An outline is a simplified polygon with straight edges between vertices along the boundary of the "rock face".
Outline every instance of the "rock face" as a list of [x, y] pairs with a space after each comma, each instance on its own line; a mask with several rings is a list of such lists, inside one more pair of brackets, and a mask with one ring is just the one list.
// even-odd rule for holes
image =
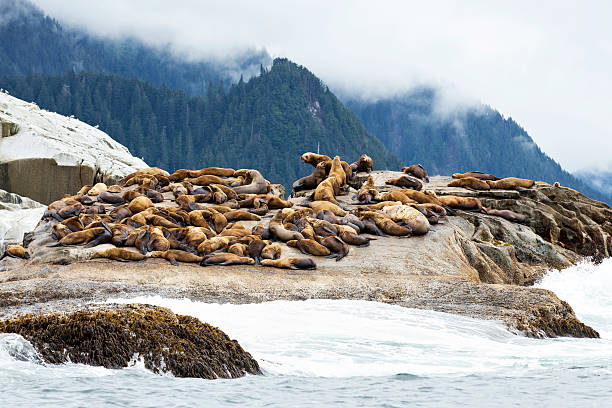
[[100, 182], [114, 184], [122, 177], [136, 170], [148, 166], [141, 160], [133, 157], [126, 148], [101, 131], [78, 120], [42, 110], [34, 104], [28, 103], [0, 92], [0, 121], [2, 125], [2, 133], [0, 139], [0, 188], [20, 195], [29, 197], [36, 201], [47, 204], [62, 197], [65, 193], [75, 193], [82, 185]]
[[110, 368], [126, 368], [136, 354], [144, 359], [145, 367], [157, 373], [169, 372], [178, 377], [197, 377], [209, 379], [242, 377], [247, 374], [261, 374], [258, 363], [237, 343], [220, 330], [195, 318], [173, 314], [169, 309], [145, 305], [127, 305], [80, 311], [71, 314], [27, 315], [0, 321], [0, 332], [19, 334], [31, 342], [47, 363], [58, 364], [68, 361]]
[[2, 253], [6, 245], [21, 243], [23, 239], [24, 233], [33, 231], [45, 211], [46, 207], [39, 203], [26, 197], [0, 190], [0, 253]]

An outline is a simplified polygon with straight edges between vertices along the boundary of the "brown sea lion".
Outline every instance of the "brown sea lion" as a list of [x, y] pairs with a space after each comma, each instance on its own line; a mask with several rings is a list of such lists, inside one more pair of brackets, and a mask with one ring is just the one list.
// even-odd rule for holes
[[81, 245], [84, 244], [88, 247], [94, 246], [111, 241], [112, 237], [112, 232], [108, 228], [102, 227], [94, 227], [96, 228], [85, 229], [81, 231], [72, 232], [61, 239], [58, 244], [53, 246]]
[[26, 248], [20, 245], [8, 245], [0, 258], [1, 261], [4, 257], [18, 258], [25, 259], [29, 259], [30, 256]]
[[263, 260], [261, 263], [262, 266], [267, 266], [271, 267], [288, 269], [299, 270], [311, 270], [316, 269], [316, 264], [312, 259], [308, 258], [302, 258], [292, 257], [290, 258], [282, 258], [274, 260], [268, 259]]
[[148, 251], [166, 251], [170, 249], [170, 244], [169, 240], [165, 237], [161, 228], [157, 227], [149, 227], [150, 234], [148, 243], [147, 247]]
[[388, 235], [395, 236], [409, 236], [413, 233], [409, 227], [399, 225], [386, 215], [371, 211], [363, 211], [359, 214], [363, 217], [369, 219], [374, 222], [379, 229], [383, 232]]
[[280, 258], [282, 251], [282, 250], [281, 246], [277, 243], [272, 243], [274, 244], [269, 244], [264, 247], [261, 251], [261, 258], [266, 259], [272, 259], [272, 260]]
[[387, 180], [385, 183], [389, 185], [393, 185], [399, 187], [413, 189], [419, 191], [422, 189], [423, 185], [421, 181], [416, 178], [411, 176], [406, 175]]
[[357, 196], [360, 203], [364, 203], [368, 204], [373, 202], [375, 196], [379, 193], [374, 187], [374, 178], [370, 175], [366, 181], [362, 186], [358, 192]]
[[136, 190], [127, 190], [122, 194], [122, 198], [123, 198], [125, 202], [130, 202], [134, 199], [143, 195], [144, 194], [142, 194]]
[[149, 198], [153, 203], [160, 203], [164, 201], [164, 198], [162, 194], [158, 191], [151, 189], [145, 189], [143, 194]]
[[477, 211], [486, 214], [486, 210], [483, 207], [479, 199], [474, 197], [461, 197], [449, 195], [444, 196], [437, 196], [438, 200], [445, 206], [455, 209], [465, 210], [472, 211]]
[[148, 257], [135, 251], [123, 248], [110, 248], [105, 250], [95, 252], [91, 257], [91, 259], [101, 258], [105, 258], [109, 259], [123, 262], [132, 261], [140, 261], [144, 260]]
[[430, 203], [432, 204], [443, 205], [436, 195], [436, 194], [428, 190], [423, 192], [409, 189], [402, 189], [401, 192], [410, 199], [415, 201], [416, 203], [423, 204]]
[[110, 186], [108, 186], [107, 191], [107, 192], [114, 193], [121, 193], [123, 192], [123, 188], [120, 186], [116, 184]]
[[125, 201], [122, 195], [115, 193], [111, 193], [107, 191], [104, 191], [98, 194], [98, 200], [105, 203], [116, 204], [120, 205], [121, 204], [125, 203]]
[[229, 245], [231, 239], [227, 237], [212, 237], [201, 243], [197, 248], [197, 252], [200, 254], [209, 254], [218, 251], [222, 249], [226, 249]]
[[242, 221], [259, 221], [262, 219], [255, 214], [247, 211], [235, 210], [231, 210], [233, 211], [226, 212], [224, 215], [229, 222]]
[[327, 237], [317, 237], [317, 241], [328, 249], [333, 253], [330, 257], [335, 257], [335, 261], [339, 261], [349, 253], [349, 246], [341, 240], [336, 236], [329, 236]]
[[202, 175], [195, 178], [189, 178], [184, 180], [191, 183], [195, 185], [203, 186], [207, 186], [213, 184], [218, 184], [227, 185], [228, 181], [220, 177], [213, 175]]
[[249, 256], [248, 253], [248, 245], [247, 245], [243, 243], [235, 243], [231, 245], [228, 248], [227, 252], [230, 253], [241, 256]]
[[285, 228], [282, 223], [282, 212], [278, 212], [271, 220], [269, 224], [269, 229], [273, 236], [274, 236], [279, 240], [285, 242], [295, 239], [302, 239], [304, 238], [301, 233], [295, 231], [291, 231]]
[[198, 170], [189, 170], [188, 173], [191, 178], [196, 178], [205, 175], [210, 175], [222, 177], [232, 177], [236, 171], [234, 169], [228, 168], [209, 167]]
[[373, 162], [371, 158], [365, 154], [362, 154], [358, 161], [351, 163], [350, 166], [353, 173], [362, 172], [370, 173], [373, 169]]
[[410, 206], [402, 205], [397, 205], [393, 206], [387, 206], [381, 210], [395, 222], [401, 222], [410, 229], [413, 235], [424, 235], [430, 230], [430, 224], [427, 218], [418, 210]]
[[62, 224], [69, 228], [71, 232], [82, 231], [85, 227], [80, 217], [76, 216], [75, 216], [62, 221], [61, 224]]
[[416, 201], [410, 198], [405, 194], [403, 189], [401, 190], [393, 190], [377, 194], [374, 198], [375, 200], [380, 202], [389, 201], [398, 201], [404, 204], [409, 204], [416, 203]]
[[254, 265], [255, 261], [249, 257], [244, 257], [229, 253], [216, 253], [218, 254], [210, 255], [206, 256], [201, 263], [202, 266], [221, 265], [221, 266], [236, 265]]
[[265, 241], [261, 239], [253, 239], [248, 245], [247, 252], [248, 256], [254, 259], [258, 265], [260, 262], [262, 257], [262, 253], [263, 249], [267, 246], [269, 241]]
[[335, 177], [336, 180], [340, 188], [344, 190], [348, 190], [348, 186], [346, 182], [349, 177], [346, 173], [342, 166], [339, 156], [335, 156], [332, 162], [330, 170], [328, 174], [328, 178]]
[[370, 245], [370, 240], [372, 239], [362, 236], [360, 236], [358, 232], [353, 227], [342, 225], [337, 226], [339, 232], [338, 233], [339, 238], [347, 244], [362, 247]]
[[491, 174], [488, 174], [477, 171], [469, 171], [465, 173], [454, 173], [452, 176], [453, 178], [458, 179], [462, 178], [471, 177], [476, 178], [482, 180], [499, 180], [500, 178], [495, 176]]
[[92, 196], [96, 196], [103, 192], [107, 191], [108, 187], [105, 183], [96, 183], [92, 188], [88, 190], [87, 195]]
[[312, 165], [313, 167], [317, 167], [318, 164], [322, 162], [329, 162], [333, 160], [329, 157], [329, 156], [317, 154], [311, 152], [307, 152], [307, 153], [302, 154], [301, 159], [304, 163]]
[[154, 205], [150, 199], [148, 197], [144, 196], [139, 196], [132, 200], [127, 206], [127, 208], [133, 213], [131, 214], [136, 214], [149, 208], [154, 207]]
[[315, 168], [312, 174], [301, 178], [297, 180], [293, 183], [292, 188], [294, 191], [298, 191], [314, 189], [326, 178], [325, 162], [320, 162]]
[[422, 165], [418, 164], [409, 166], [405, 167], [402, 167], [401, 171], [407, 174], [417, 178], [424, 181], [428, 183], [429, 181], [429, 177], [427, 172]]
[[106, 213], [106, 209], [104, 205], [102, 204], [98, 204], [88, 207], [81, 212], [81, 214], [90, 214], [95, 215], [100, 214], [104, 214]]
[[509, 190], [516, 189], [529, 189], [535, 184], [534, 180], [524, 179], [512, 177], [500, 179], [496, 181], [488, 180], [486, 181], [489, 185], [491, 189], [505, 189]]
[[386, 206], [393, 205], [402, 204], [402, 202], [400, 201], [382, 201], [375, 204], [368, 205], [362, 207], [363, 209], [371, 211], [375, 211], [380, 210]]
[[460, 187], [467, 188], [475, 190], [489, 190], [491, 188], [487, 182], [477, 178], [471, 177], [463, 177], [453, 180], [447, 184], [448, 187]]
[[509, 221], [522, 224], [526, 223], [527, 219], [525, 215], [508, 210], [503, 210], [491, 209], [487, 208], [486, 210], [488, 215], [498, 216], [503, 218]]
[[155, 167], [140, 169], [134, 172], [129, 174], [122, 179], [119, 183], [119, 185], [125, 186], [127, 181], [135, 177], [147, 176], [152, 177], [156, 175], [162, 175], [168, 178], [169, 173], [162, 169]]
[[76, 196], [81, 196], [86, 195], [89, 190], [94, 186], [90, 185], [83, 185], [80, 190], [76, 193]]
[[302, 253], [317, 256], [327, 256], [331, 254], [330, 250], [313, 239], [301, 239], [299, 240], [292, 240], [287, 242], [287, 245], [299, 249]]
[[133, 215], [129, 209], [125, 206], [120, 206], [122, 207], [117, 207], [110, 212], [109, 214], [114, 222], [118, 222]]
[[198, 263], [203, 261], [203, 257], [194, 254], [190, 252], [174, 249], [171, 249], [163, 251], [154, 251], [149, 255], [153, 258], [163, 258], [169, 261], [173, 266], [179, 266], [177, 261], [189, 263]]
[[313, 201], [308, 204], [310, 208], [314, 209], [314, 212], [318, 212], [324, 210], [329, 211], [335, 215], [343, 217], [343, 216], [347, 215], [347, 212], [337, 205], [328, 201]]
[[328, 201], [334, 204], [339, 205], [341, 204], [336, 200], [335, 196], [339, 194], [340, 192], [339, 184], [334, 176], [330, 176], [318, 185], [314, 192], [312, 196], [313, 201]]
[[268, 187], [267, 182], [260, 172], [256, 170], [249, 170], [246, 175], [246, 179], [245, 181], [249, 183], [241, 186], [233, 187], [234, 191], [239, 194], [243, 193], [252, 194], [266, 194], [268, 191]]
[[73, 232], [65, 225], [60, 223], [56, 223], [58, 224], [53, 225], [51, 234], [54, 239], [59, 240], [60, 240], [67, 235]]

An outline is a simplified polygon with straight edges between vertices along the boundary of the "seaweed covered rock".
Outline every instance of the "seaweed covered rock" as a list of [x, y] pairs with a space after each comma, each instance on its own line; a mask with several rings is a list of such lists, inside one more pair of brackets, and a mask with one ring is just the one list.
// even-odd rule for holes
[[197, 377], [209, 379], [242, 377], [247, 374], [261, 374], [258, 363], [235, 340], [231, 340], [224, 332], [193, 317], [176, 315], [166, 308], [144, 305], [128, 305], [124, 306], [110, 306], [67, 314], [34, 315], [30, 314], [0, 321], [0, 332], [19, 334], [31, 342], [46, 362], [56, 364], [68, 361], [110, 368], [126, 367], [136, 354], [144, 360], [145, 367], [157, 373], [169, 372], [178, 377]]

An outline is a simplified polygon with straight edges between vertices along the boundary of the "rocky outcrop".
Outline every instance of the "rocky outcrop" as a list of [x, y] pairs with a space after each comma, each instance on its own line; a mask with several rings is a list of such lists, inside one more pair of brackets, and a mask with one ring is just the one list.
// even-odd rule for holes
[[197, 377], [209, 379], [242, 377], [247, 374], [261, 374], [258, 363], [234, 340], [217, 328], [188, 316], [176, 315], [168, 309], [145, 305], [129, 305], [125, 306], [107, 306], [66, 314], [34, 315], [19, 316], [0, 321], [0, 332], [18, 334], [29, 340], [47, 363], [57, 364], [67, 362], [81, 363], [109, 368], [125, 368], [137, 358], [144, 360], [145, 367], [157, 373], [168, 372], [178, 377]]
[[127, 149], [103, 132], [76, 119], [39, 109], [35, 104], [28, 103], [0, 92], [0, 122], [2, 122], [2, 134], [0, 138], [0, 188], [20, 195], [29, 197], [36, 201], [47, 204], [62, 197], [65, 193], [75, 193], [82, 185], [100, 182], [114, 184], [122, 177], [138, 169], [147, 167], [143, 161], [132, 156]]
[[25, 233], [33, 231], [40, 220], [46, 207], [39, 203], [26, 197], [0, 190], [0, 253], [2, 253], [6, 245], [21, 243]]

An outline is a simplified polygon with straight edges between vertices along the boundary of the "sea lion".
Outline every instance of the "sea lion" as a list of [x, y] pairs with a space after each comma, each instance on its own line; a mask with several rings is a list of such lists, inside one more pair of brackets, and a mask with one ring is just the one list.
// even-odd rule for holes
[[512, 177], [508, 177], [496, 181], [488, 180], [486, 181], [489, 185], [491, 189], [506, 189], [510, 190], [515, 189], [529, 189], [535, 184], [534, 180], [524, 179]]
[[379, 229], [383, 232], [388, 235], [395, 236], [409, 236], [413, 233], [410, 228], [406, 226], [400, 226], [388, 216], [377, 212], [369, 211], [364, 211], [359, 214], [363, 217], [369, 219], [374, 222]]
[[111, 243], [116, 246], [124, 246], [130, 234], [135, 228], [125, 225], [116, 223], [107, 224], [111, 230], [112, 234]]
[[329, 162], [333, 160], [329, 157], [329, 156], [317, 154], [311, 152], [307, 152], [307, 153], [302, 154], [301, 159], [304, 163], [309, 164], [316, 168], [318, 164], [322, 162]]
[[105, 203], [116, 204], [120, 204], [118, 205], [125, 203], [125, 201], [121, 194], [111, 193], [107, 191], [103, 191], [98, 194], [98, 200]]
[[375, 196], [379, 193], [374, 187], [374, 178], [370, 175], [366, 181], [362, 186], [358, 192], [357, 196], [360, 203], [366, 203], [368, 204], [373, 202]]
[[125, 185], [125, 182], [134, 177], [143, 176], [148, 176], [152, 177], [156, 175], [162, 175], [168, 178], [169, 173], [162, 169], [155, 167], [151, 167], [147, 168], [141, 169], [129, 174], [119, 181], [119, 185]]
[[134, 199], [129, 203], [127, 207], [132, 213], [132, 214], [136, 214], [149, 208], [154, 207], [154, 205], [150, 199], [148, 197], [144, 196], [139, 196]]
[[324, 210], [329, 211], [337, 216], [343, 216], [347, 215], [347, 212], [337, 205], [328, 201], [313, 201], [308, 204], [310, 208], [314, 209], [314, 212], [318, 212]]
[[92, 196], [96, 196], [103, 192], [107, 191], [108, 187], [105, 183], [96, 183], [92, 188], [88, 190], [87, 195]]
[[198, 170], [188, 170], [189, 177], [196, 178], [205, 175], [210, 175], [222, 177], [232, 177], [236, 170], [229, 168], [207, 167], [209, 168], [205, 168]]
[[430, 224], [427, 218], [418, 210], [410, 206], [408, 206], [401, 204], [403, 205], [397, 205], [384, 207], [382, 210], [389, 218], [395, 222], [401, 222], [410, 229], [412, 235], [424, 235], [430, 230]]
[[213, 237], [208, 239], [200, 244], [197, 248], [197, 252], [200, 254], [209, 254], [218, 251], [222, 249], [224, 250], [228, 247], [230, 242], [230, 238], [226, 237]]
[[154, 251], [149, 255], [153, 258], [163, 258], [169, 261], [173, 266], [179, 266], [177, 261], [189, 263], [198, 263], [203, 261], [203, 257], [194, 254], [186, 251], [174, 249], [170, 249], [163, 251]]
[[398, 201], [404, 204], [410, 204], [418, 202], [410, 198], [405, 194], [403, 189], [401, 190], [393, 190], [377, 194], [374, 198], [375, 200], [380, 202], [389, 201]]
[[322, 163], [317, 164], [313, 173], [307, 176], [301, 178], [295, 181], [292, 186], [293, 191], [297, 191], [315, 189], [326, 177], [325, 162], [320, 162]]
[[206, 241], [206, 240], [215, 236], [213, 232], [209, 228], [203, 227], [198, 227], [190, 226], [185, 228], [183, 240], [190, 248], [197, 251], [200, 244]]
[[224, 266], [233, 265], [254, 265], [255, 261], [249, 257], [239, 256], [234, 254], [228, 253], [217, 253], [219, 254], [210, 255], [206, 256], [200, 264], [203, 266], [218, 265]]
[[287, 242], [287, 245], [299, 249], [302, 253], [317, 256], [327, 256], [331, 254], [330, 250], [313, 239], [300, 239], [298, 240], [292, 240]]
[[316, 269], [316, 264], [312, 259], [308, 258], [302, 258], [293, 257], [289, 258], [282, 258], [274, 260], [268, 259], [263, 260], [261, 263], [262, 266], [266, 266], [278, 268], [298, 270], [311, 270]]
[[8, 245], [0, 258], [1, 261], [4, 257], [27, 259], [31, 258], [26, 248], [20, 245]]
[[436, 194], [428, 190], [423, 192], [409, 189], [401, 189], [400, 191], [406, 196], [410, 199], [415, 201], [416, 203], [421, 204], [429, 203], [436, 204], [441, 206], [443, 205], [436, 195]]
[[[101, 243], [109, 242], [112, 238], [112, 233], [108, 228], [100, 227], [94, 227], [96, 228], [85, 229], [81, 231], [72, 232], [63, 237], [55, 246], [60, 246], [75, 245], [86, 244], [88, 247], [95, 246]], [[93, 243], [93, 245], [88, 244]]]
[[141, 196], [144, 194], [142, 194], [136, 190], [127, 190], [122, 194], [122, 198], [123, 198], [125, 202], [130, 202], [136, 198]]
[[227, 185], [227, 180], [217, 176], [213, 175], [202, 175], [195, 178], [189, 178], [184, 180], [191, 183], [195, 185], [203, 186], [207, 186], [212, 184], [216, 184]]
[[243, 243], [235, 243], [231, 245], [228, 248], [227, 252], [230, 253], [241, 256], [249, 256], [248, 253], [248, 245], [247, 245]]
[[261, 251], [261, 258], [266, 259], [272, 259], [272, 260], [280, 258], [282, 251], [282, 250], [281, 246], [277, 243], [272, 243], [274, 244], [269, 244], [264, 247]]
[[71, 232], [82, 231], [85, 227], [80, 217], [76, 216], [75, 216], [62, 221], [61, 224], [62, 224], [69, 228]]
[[370, 238], [364, 237], [358, 235], [358, 231], [353, 228], [349, 226], [343, 225], [338, 225], [338, 235], [341, 240], [350, 245], [362, 247], [370, 245]]
[[383, 236], [384, 234], [378, 227], [374, 222], [368, 219], [365, 218], [361, 220], [363, 224], [364, 228], [361, 229], [361, 232], [379, 236]]
[[328, 237], [317, 237], [317, 241], [324, 246], [329, 250], [336, 255], [330, 255], [330, 257], [335, 257], [335, 261], [339, 261], [349, 253], [349, 246], [341, 240], [336, 236], [330, 236]]
[[330, 176], [318, 185], [314, 192], [312, 196], [313, 201], [328, 201], [334, 204], [339, 205], [341, 204], [336, 200], [335, 196], [339, 194], [340, 190], [338, 182], [334, 176]]
[[295, 231], [291, 231], [285, 228], [282, 223], [282, 212], [278, 212], [271, 220], [269, 224], [269, 229], [273, 236], [274, 236], [281, 241], [286, 242], [290, 240], [297, 239], [302, 239], [304, 238], [301, 233]]
[[162, 216], [155, 214], [150, 214], [145, 216], [146, 222], [150, 225], [168, 228], [179, 228], [182, 227], [178, 224]]
[[262, 219], [255, 214], [245, 211], [237, 210], [233, 210], [225, 213], [224, 215], [229, 222], [242, 221], [259, 221]]
[[477, 171], [469, 171], [465, 173], [453, 173], [452, 178], [458, 179], [462, 178], [471, 177], [481, 180], [500, 180], [500, 178], [495, 176], [491, 174], [488, 174]]
[[259, 238], [260, 239], [254, 239], [248, 244], [247, 253], [249, 257], [253, 258], [256, 262], [256, 265], [260, 263], [262, 256], [262, 251], [268, 244], [267, 242]]
[[144, 191], [144, 195], [148, 197], [153, 203], [160, 203], [164, 201], [164, 198], [162, 194], [158, 191], [151, 189], [147, 189]]
[[80, 213], [83, 214], [90, 214], [95, 215], [100, 214], [104, 214], [106, 213], [106, 209], [104, 205], [102, 204], [97, 204], [89, 207], [85, 209]]
[[83, 185], [80, 190], [76, 193], [76, 196], [82, 196], [87, 194], [90, 189], [94, 186], [90, 185]]
[[61, 222], [65, 219], [73, 217], [78, 215], [84, 210], [84, 206], [78, 201], [73, 197], [69, 196], [56, 201], [52, 202], [47, 208], [43, 215], [43, 219], [50, 218], [54, 218]]
[[256, 170], [249, 170], [246, 175], [246, 180], [248, 184], [231, 188], [238, 194], [242, 193], [255, 194], [266, 194], [268, 191], [268, 187], [267, 182], [260, 172]]
[[393, 185], [399, 187], [413, 189], [419, 191], [422, 189], [423, 185], [421, 181], [416, 178], [411, 176], [406, 175], [387, 180], [385, 183], [389, 185]]
[[508, 210], [503, 210], [491, 209], [487, 208], [486, 210], [488, 215], [498, 216], [503, 218], [509, 221], [522, 224], [526, 224], [527, 219], [525, 215]]
[[461, 197], [448, 195], [446, 196], [441, 196], [437, 197], [444, 207], [445, 206], [455, 209], [465, 210], [472, 211], [477, 211], [483, 213], [487, 213], [483, 206], [478, 198], [472, 197]]
[[131, 211], [126, 207], [128, 206], [120, 206], [122, 207], [117, 207], [110, 212], [109, 214], [114, 222], [118, 222], [133, 215]]
[[375, 211], [380, 210], [386, 206], [399, 204], [403, 204], [402, 203], [401, 201], [382, 201], [375, 204], [372, 204], [361, 207], [360, 208], [371, 211]]
[[487, 182], [477, 178], [471, 177], [463, 177], [453, 180], [447, 184], [448, 187], [460, 187], [467, 188], [475, 190], [489, 190], [491, 188]]
[[340, 222], [337, 218], [331, 211], [325, 210], [320, 210], [322, 211], [318, 211], [315, 215], [317, 219], [324, 220], [333, 224], [340, 224]]
[[58, 224], [53, 225], [51, 234], [54, 239], [59, 240], [60, 240], [67, 235], [73, 232], [65, 225], [60, 223], [56, 223]]
[[107, 191], [107, 192], [114, 193], [120, 193], [123, 191], [122, 187], [116, 184], [110, 186], [108, 186]]
[[373, 162], [371, 158], [365, 154], [362, 154], [360, 158], [357, 161], [350, 164], [353, 173], [362, 172], [370, 173], [373, 169]]
[[346, 173], [342, 166], [339, 156], [335, 156], [332, 162], [330, 170], [328, 176], [328, 178], [334, 177], [340, 188], [347, 191], [348, 187], [346, 181], [349, 177]]
[[362, 221], [354, 214], [348, 214], [341, 219], [340, 218], [340, 223], [343, 225], [347, 225], [353, 227], [357, 232], [361, 232], [365, 227]]
[[123, 248], [110, 248], [105, 250], [95, 252], [91, 257], [91, 259], [101, 258], [105, 258], [109, 259], [123, 262], [132, 261], [142, 261], [148, 257], [135, 251]]
[[417, 178], [424, 181], [428, 183], [429, 181], [429, 177], [427, 172], [422, 165], [418, 164], [409, 166], [405, 167], [402, 167], [401, 171], [407, 174]]

